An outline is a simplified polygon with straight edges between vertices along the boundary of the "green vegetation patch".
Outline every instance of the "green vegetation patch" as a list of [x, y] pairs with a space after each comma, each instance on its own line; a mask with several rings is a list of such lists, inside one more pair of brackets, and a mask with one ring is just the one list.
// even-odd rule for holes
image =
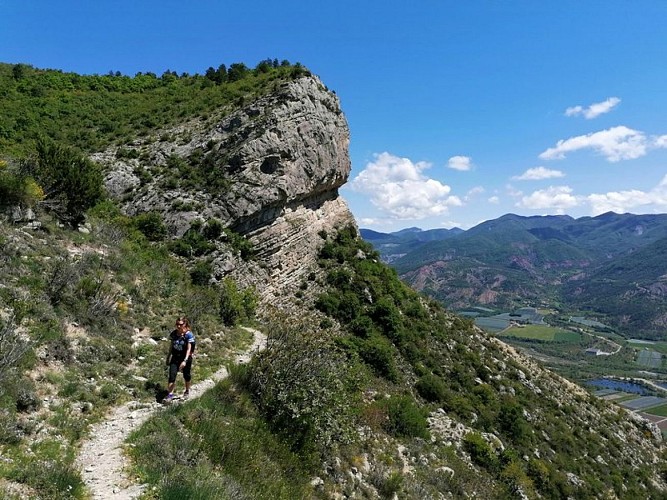
[[654, 341], [648, 342], [635, 339], [628, 340], [628, 346], [629, 346], [639, 350], [645, 349], [649, 349], [660, 353], [667, 356], [667, 342], [661, 341]]
[[656, 369], [662, 367], [664, 355], [652, 349], [646, 349], [646, 348], [639, 351], [637, 355], [637, 364], [643, 367], [651, 368]]
[[309, 482], [309, 470], [299, 455], [291, 450], [288, 443], [272, 432], [260, 417], [260, 413], [248, 394], [236, 388], [228, 378], [195, 402], [174, 406], [156, 416], [129, 438], [133, 446], [130, 451], [142, 480], [156, 486], [155, 497], [162, 499], [192, 498], [205, 499], [233, 498], [288, 499], [312, 497]]
[[667, 417], [667, 404], [665, 404], [652, 408], [644, 410], [642, 410], [646, 413], [659, 416], [663, 416]]
[[637, 399], [642, 396], [635, 394], [619, 393], [622, 394], [618, 396], [613, 398], [614, 403], [620, 403], [629, 401]]
[[99, 151], [113, 143], [124, 144], [139, 136], [149, 136], [158, 130], [195, 117], [210, 118], [213, 113], [266, 93], [276, 84], [308, 74], [308, 70], [298, 63], [292, 65], [287, 61], [265, 60], [252, 69], [241, 63], [234, 63], [228, 69], [223, 64], [216, 70], [210, 67], [204, 75], [177, 74], [168, 70], [159, 77], [152, 73], [138, 73], [132, 77], [116, 73], [104, 75], [82, 75], [47, 69], [40, 69], [24, 64], [0, 64], [0, 106], [3, 112], [0, 118], [0, 148], [18, 156], [29, 150], [31, 141], [41, 134], [85, 151]]
[[513, 327], [504, 331], [498, 336], [507, 337], [512, 337], [516, 338], [537, 340], [547, 342], [578, 343], [582, 339], [579, 333], [544, 325], [525, 325], [527, 326]]
[[558, 330], [554, 336], [554, 342], [573, 343], [579, 343], [582, 337], [579, 333], [566, 330]]

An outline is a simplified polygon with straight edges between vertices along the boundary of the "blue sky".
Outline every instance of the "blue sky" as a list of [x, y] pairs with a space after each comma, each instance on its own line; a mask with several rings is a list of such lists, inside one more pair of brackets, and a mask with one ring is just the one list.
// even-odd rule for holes
[[203, 74], [208, 67], [241, 62], [251, 66], [268, 57], [303, 63], [337, 93], [350, 126], [352, 171], [348, 184], [340, 190], [361, 226], [384, 232], [410, 227], [468, 227], [510, 212], [525, 215], [568, 214], [577, 217], [608, 212], [667, 213], [667, 2], [638, 0], [482, 1], [375, 1], [216, 1], [0, 0], [0, 61], [91, 74], [177, 71]]

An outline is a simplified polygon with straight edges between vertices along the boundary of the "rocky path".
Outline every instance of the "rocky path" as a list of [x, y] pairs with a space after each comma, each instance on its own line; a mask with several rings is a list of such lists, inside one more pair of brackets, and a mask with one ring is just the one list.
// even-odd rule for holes
[[[95, 425], [91, 430], [90, 439], [82, 444], [76, 463], [81, 471], [83, 480], [95, 499], [112, 499], [116, 500], [135, 499], [141, 494], [146, 485], [135, 484], [126, 474], [127, 460], [122, 450], [123, 444], [133, 430], [137, 428], [156, 412], [164, 407], [158, 403], [141, 403], [133, 401], [116, 408], [108, 415], [107, 419]], [[228, 375], [227, 369], [223, 367], [206, 380], [192, 385], [190, 400], [198, 397]], [[257, 330], [247, 329], [253, 333], [254, 339], [252, 345], [245, 351], [237, 355], [236, 362], [241, 363], [248, 362], [253, 352], [262, 349], [266, 341], [266, 336]]]

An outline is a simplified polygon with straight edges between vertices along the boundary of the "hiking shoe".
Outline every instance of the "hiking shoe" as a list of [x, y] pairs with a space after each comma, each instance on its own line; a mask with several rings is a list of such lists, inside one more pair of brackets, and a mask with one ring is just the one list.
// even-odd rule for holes
[[185, 391], [183, 394], [182, 398], [184, 399], [188, 399], [190, 394], [189, 395], [189, 391]]
[[169, 393], [164, 399], [163, 401], [167, 403], [172, 402], [174, 398], [174, 397], [173, 393]]

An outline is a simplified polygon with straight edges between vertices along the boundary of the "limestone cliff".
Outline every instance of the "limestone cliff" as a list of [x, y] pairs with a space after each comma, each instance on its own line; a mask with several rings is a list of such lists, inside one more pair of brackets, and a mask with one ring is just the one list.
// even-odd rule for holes
[[[337, 97], [315, 77], [309, 76], [279, 85], [269, 94], [236, 108], [230, 113], [223, 109], [214, 119], [189, 121], [172, 130], [162, 131], [160, 141], [150, 138], [130, 144], [124, 158], [118, 158], [117, 150], [111, 149], [93, 157], [107, 168], [106, 187], [129, 215], [152, 211], [160, 212], [174, 236], [182, 236], [194, 221], [204, 222], [214, 219], [250, 239], [255, 250], [255, 259], [245, 263], [221, 244], [214, 258], [215, 275], [218, 279], [229, 274], [244, 284], [255, 284], [264, 300], [273, 300], [295, 286], [308, 271], [316, 255], [315, 247], [321, 243], [320, 233], [355, 222], [345, 203], [338, 195], [338, 188], [346, 182], [350, 169], [348, 150], [349, 131]], [[219, 189], [207, 189], [200, 186], [184, 188], [168, 166], [178, 160], [192, 163], [195, 157], [202, 162], [197, 167], [207, 169], [207, 179], [214, 179]]]

